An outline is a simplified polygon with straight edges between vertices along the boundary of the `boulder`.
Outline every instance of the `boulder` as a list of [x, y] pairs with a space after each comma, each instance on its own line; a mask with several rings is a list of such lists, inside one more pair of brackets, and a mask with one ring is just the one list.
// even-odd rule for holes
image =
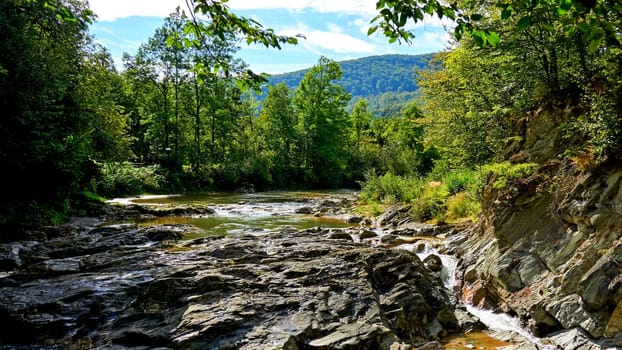
[[437, 255], [433, 254], [429, 254], [423, 261], [424, 266], [429, 270], [433, 272], [439, 272], [442, 270], [443, 266], [441, 258]]

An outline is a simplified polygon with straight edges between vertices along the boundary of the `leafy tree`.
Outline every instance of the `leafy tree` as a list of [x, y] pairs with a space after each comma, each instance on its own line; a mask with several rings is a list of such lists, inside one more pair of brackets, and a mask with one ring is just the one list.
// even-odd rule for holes
[[84, 66], [82, 49], [86, 42], [85, 30], [92, 14], [81, 1], [50, 2], [14, 0], [0, 2], [0, 107], [2, 114], [0, 121], [0, 163], [4, 166], [0, 179], [5, 188], [0, 221], [28, 216], [31, 220], [49, 220], [53, 212], [63, 214], [69, 206], [69, 196], [77, 190], [86, 174], [90, 145], [89, 137], [91, 114], [83, 109], [80, 87], [80, 77]]
[[277, 186], [291, 186], [291, 182], [297, 177], [296, 172], [296, 165], [298, 150], [296, 146], [299, 137], [297, 133], [297, 116], [294, 111], [291, 93], [285, 83], [280, 83], [271, 87], [266, 98], [263, 103], [260, 122], [262, 127], [267, 148], [272, 152], [272, 179]]
[[301, 136], [301, 145], [302, 167], [306, 182], [321, 185], [335, 186], [339, 184], [344, 174], [345, 165], [344, 154], [347, 136], [348, 120], [345, 107], [350, 97], [341, 86], [334, 83], [343, 76], [338, 64], [322, 56], [318, 62], [304, 77], [295, 93], [293, 102], [299, 117], [299, 132]]
[[96, 44], [91, 44], [85, 48], [84, 69], [80, 76], [80, 92], [85, 110], [92, 114], [90, 136], [92, 146], [91, 157], [98, 161], [125, 161], [134, 157], [130, 147], [132, 140], [128, 133], [127, 116], [121, 103], [123, 99], [123, 79], [116, 70], [109, 52], [103, 47]]

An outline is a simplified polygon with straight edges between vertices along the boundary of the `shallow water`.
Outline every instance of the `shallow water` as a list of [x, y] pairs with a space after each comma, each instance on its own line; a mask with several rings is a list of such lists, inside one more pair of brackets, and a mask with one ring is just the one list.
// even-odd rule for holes
[[192, 239], [201, 237], [242, 234], [251, 234], [260, 235], [285, 229], [302, 230], [319, 226], [330, 228], [343, 228], [352, 226], [339, 217], [323, 216], [317, 217], [310, 215], [297, 214], [296, 210], [309, 205], [309, 199], [318, 199], [352, 195], [351, 191], [313, 192], [269, 192], [249, 194], [218, 193], [206, 193], [183, 195], [157, 196], [149, 196], [121, 199], [116, 202], [154, 205], [187, 204], [208, 206], [215, 210], [215, 214], [203, 216], [185, 217], [173, 216], [135, 220], [137, 224], [146, 226], [162, 224], [189, 224], [200, 228], [202, 233], [189, 236], [184, 238]]
[[513, 344], [496, 339], [483, 332], [468, 332], [468, 333], [449, 336], [441, 342], [445, 350], [459, 350], [468, 349], [491, 350], [506, 346], [513, 345]]

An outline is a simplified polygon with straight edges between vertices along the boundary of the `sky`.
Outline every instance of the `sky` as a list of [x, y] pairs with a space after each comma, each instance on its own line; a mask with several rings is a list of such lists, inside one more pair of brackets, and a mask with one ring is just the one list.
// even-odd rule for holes
[[[337, 61], [384, 54], [418, 54], [442, 51], [447, 48], [449, 36], [444, 28], [447, 24], [436, 18], [428, 18], [422, 23], [417, 23], [414, 27], [416, 37], [411, 45], [389, 44], [387, 38], [379, 34], [367, 36], [370, 20], [378, 14], [375, 8], [375, 0], [229, 0], [227, 4], [232, 12], [239, 16], [255, 19], [265, 27], [274, 29], [277, 34], [286, 35], [302, 34], [307, 39], [299, 39], [299, 45], [287, 45], [280, 50], [272, 48], [268, 50], [262, 46], [241, 44], [237, 56], [243, 59], [254, 72], [276, 74], [309, 68], [315, 64], [321, 56]], [[90, 6], [98, 17], [90, 30], [96, 41], [109, 49], [117, 66], [121, 66], [121, 58], [124, 52], [134, 55], [140, 45], [148, 40], [163, 23], [164, 19], [179, 6], [188, 12], [185, 0], [89, 0]]]

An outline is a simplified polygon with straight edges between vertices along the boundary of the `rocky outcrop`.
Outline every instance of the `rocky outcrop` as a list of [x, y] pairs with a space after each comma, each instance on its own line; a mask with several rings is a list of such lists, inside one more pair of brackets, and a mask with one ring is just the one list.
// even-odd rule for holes
[[431, 273], [413, 253], [380, 247], [373, 248], [338, 237], [330, 238], [320, 230], [252, 236], [211, 237], [179, 242], [193, 228], [176, 225], [143, 228], [128, 224], [94, 228], [71, 228], [53, 238], [27, 240], [1, 243], [0, 302], [0, 343], [14, 348], [113, 347], [207, 349], [395, 349], [428, 342], [457, 329], [458, 325], [450, 299], [440, 280]]
[[575, 163], [568, 161], [549, 161], [527, 178], [514, 181], [509, 187], [499, 190], [489, 186], [484, 194], [482, 220], [475, 228], [465, 234], [469, 237], [461, 246], [463, 274], [463, 295], [474, 304], [498, 309], [516, 314], [529, 325], [534, 334], [544, 336], [558, 331], [575, 330], [591, 341], [605, 342], [611, 346], [622, 346], [622, 233], [622, 167], [613, 159], [590, 172], [581, 172]]

